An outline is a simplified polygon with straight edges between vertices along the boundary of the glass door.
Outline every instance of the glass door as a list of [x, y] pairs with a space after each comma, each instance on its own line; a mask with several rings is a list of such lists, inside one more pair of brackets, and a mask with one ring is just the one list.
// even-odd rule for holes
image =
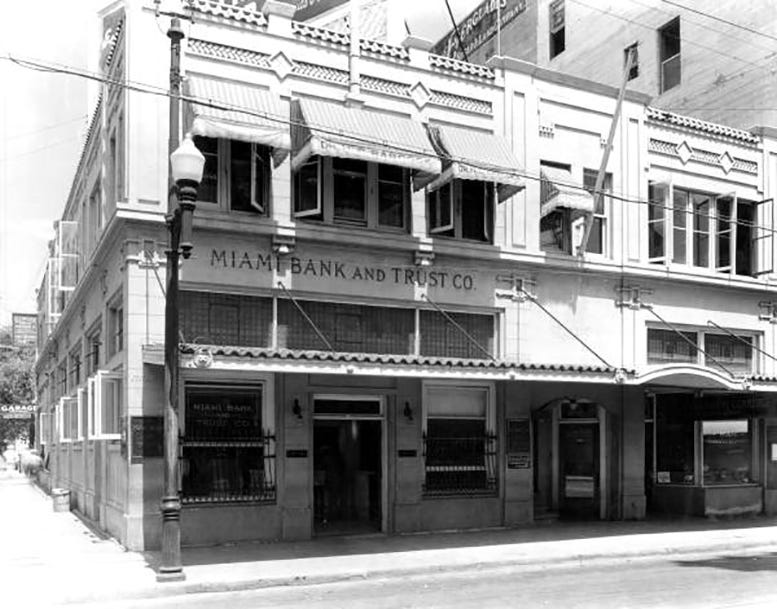
[[591, 519], [598, 518], [599, 506], [599, 434], [598, 423], [593, 422], [579, 423], [564, 422], [559, 425], [559, 462], [560, 474], [559, 479], [560, 487], [559, 492], [560, 516], [570, 518]]

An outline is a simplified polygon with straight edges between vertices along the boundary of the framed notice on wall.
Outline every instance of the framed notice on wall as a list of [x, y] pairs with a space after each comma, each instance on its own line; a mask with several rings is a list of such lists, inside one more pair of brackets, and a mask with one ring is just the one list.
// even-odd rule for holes
[[529, 419], [507, 419], [506, 445], [507, 453], [507, 465], [508, 469], [531, 469], [531, 428]]
[[138, 463], [142, 462], [144, 458], [159, 458], [163, 456], [163, 417], [159, 416], [134, 416], [130, 418], [130, 437], [131, 459], [131, 463]]

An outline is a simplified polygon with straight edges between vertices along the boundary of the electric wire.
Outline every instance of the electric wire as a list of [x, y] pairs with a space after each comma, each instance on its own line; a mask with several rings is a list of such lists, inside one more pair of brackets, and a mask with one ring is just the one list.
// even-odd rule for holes
[[[619, 20], [627, 22], [642, 28], [648, 29], [652, 32], [656, 31], [655, 27], [634, 19], [626, 17], [605, 9], [585, 3], [580, 0], [569, 0], [572, 2], [581, 6], [591, 9]], [[684, 42], [718, 55], [730, 58], [745, 64], [761, 68], [763, 67], [751, 61], [721, 51], [714, 47], [708, 46], [695, 41], [686, 39]]]
[[[383, 149], [387, 149], [429, 158], [441, 158], [447, 162], [465, 162], [471, 166], [501, 175], [541, 182], [546, 180], [541, 173], [535, 174], [523, 169], [513, 169], [486, 163], [478, 160], [461, 158], [451, 155], [434, 154], [426, 151], [384, 141], [377, 141], [343, 130], [334, 130], [316, 126], [316, 130], [323, 133], [345, 137], [361, 144]], [[46, 65], [39, 60], [23, 59], [9, 55], [1, 58], [8, 60], [22, 67], [43, 71], [83, 77], [108, 85], [122, 87], [131, 91], [149, 94], [167, 98], [171, 96], [167, 89], [134, 81], [121, 81], [83, 70], [55, 64]], [[217, 110], [235, 112], [267, 120], [292, 127], [305, 127], [304, 122], [292, 119], [288, 116], [281, 116], [215, 100], [183, 94], [178, 98], [182, 101]], [[626, 196], [621, 193], [604, 190], [602, 194], [608, 199], [636, 205], [645, 205], [655, 210], [660, 209], [672, 212], [677, 210], [671, 203], [661, 205], [659, 201], [644, 200]], [[752, 228], [773, 234], [777, 233], [777, 228], [760, 225], [756, 222], [719, 214], [714, 219], [725, 222], [733, 222], [740, 226]], [[554, 182], [571, 189], [582, 191], [592, 195], [598, 193], [577, 183]], [[684, 210], [684, 214], [711, 219], [710, 213], [704, 213], [693, 210]]]
[[676, 7], [725, 24], [771, 40], [777, 42], [777, 37], [755, 29], [742, 25], [694, 8], [669, 0], [662, 0], [662, 2]]

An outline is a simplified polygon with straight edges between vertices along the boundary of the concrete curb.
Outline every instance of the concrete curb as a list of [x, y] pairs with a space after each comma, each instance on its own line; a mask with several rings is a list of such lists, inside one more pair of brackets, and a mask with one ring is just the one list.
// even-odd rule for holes
[[62, 603], [97, 602], [116, 599], [117, 593], [124, 600], [257, 590], [278, 587], [319, 585], [345, 582], [414, 577], [431, 574], [450, 574], [468, 571], [497, 570], [511, 568], [523, 568], [529, 571], [578, 567], [586, 563], [606, 564], [625, 561], [651, 561], [673, 557], [678, 559], [713, 555], [723, 553], [730, 555], [746, 555], [756, 553], [777, 552], [777, 542], [746, 544], [733, 542], [710, 545], [665, 547], [652, 550], [633, 550], [614, 553], [603, 552], [579, 553], [568, 555], [539, 555], [530, 553], [520, 556], [468, 562], [435, 563], [417, 567], [347, 569], [323, 573], [293, 574], [214, 581], [191, 581], [160, 583], [138, 589], [104, 591], [95, 594], [75, 595], [62, 599]]

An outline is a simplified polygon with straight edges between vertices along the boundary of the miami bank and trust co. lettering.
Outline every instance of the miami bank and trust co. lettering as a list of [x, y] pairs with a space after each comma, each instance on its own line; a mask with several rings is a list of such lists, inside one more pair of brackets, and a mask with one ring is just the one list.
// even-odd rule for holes
[[279, 257], [271, 254], [251, 253], [247, 251], [223, 250], [211, 249], [210, 266], [216, 268], [229, 268], [250, 271], [271, 272], [275, 271], [283, 273], [288, 270], [292, 274], [311, 278], [332, 279], [378, 283], [471, 291], [476, 289], [475, 278], [471, 274], [448, 270], [430, 270], [402, 267], [386, 267], [354, 264], [349, 262], [321, 258]]

